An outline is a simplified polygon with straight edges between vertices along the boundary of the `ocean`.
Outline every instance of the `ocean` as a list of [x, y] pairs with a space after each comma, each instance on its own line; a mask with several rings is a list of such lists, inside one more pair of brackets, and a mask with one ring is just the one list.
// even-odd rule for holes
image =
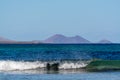
[[[120, 60], [120, 44], [0, 44], [0, 80], [11, 80], [15, 79], [16, 80], [119, 80], [120, 72], [113, 71], [109, 72], [88, 72], [80, 70], [80, 68], [85, 67], [89, 62], [90, 61], [94, 59], [111, 60]], [[47, 71], [45, 70], [47, 63], [51, 63], [49, 64], [55, 63], [59, 63], [59, 71]]]

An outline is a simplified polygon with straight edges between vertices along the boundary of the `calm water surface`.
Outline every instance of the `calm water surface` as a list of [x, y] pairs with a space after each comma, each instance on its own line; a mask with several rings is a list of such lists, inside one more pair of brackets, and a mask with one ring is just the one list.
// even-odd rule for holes
[[120, 80], [120, 72], [82, 72], [80, 73], [61, 73], [55, 74], [57, 73], [53, 74], [55, 73], [51, 74], [24, 74], [18, 73], [20, 74], [12, 73], [0, 73], [0, 80]]

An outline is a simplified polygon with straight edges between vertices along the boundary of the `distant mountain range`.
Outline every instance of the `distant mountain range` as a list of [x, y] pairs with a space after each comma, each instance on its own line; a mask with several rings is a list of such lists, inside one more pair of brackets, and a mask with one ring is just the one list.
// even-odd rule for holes
[[[44, 40], [40, 41], [41, 40], [26, 41], [16, 41], [1, 37], [0, 38], [0, 44], [43, 44], [41, 43], [45, 44], [43, 43], [57, 44], [84, 44], [82, 43], [87, 44], [93, 43], [88, 40], [82, 37], [77, 35], [78, 36], [68, 37], [60, 34], [56, 34]], [[107, 40], [103, 39], [105, 40], [102, 40], [96, 43], [100, 43], [104, 44], [109, 43], [107, 44], [113, 43], [111, 41]]]
[[91, 42], [86, 39], [80, 36], [67, 37], [63, 35], [59, 34], [55, 34], [57, 35], [54, 35], [45, 40], [44, 39], [44, 43], [89, 43]]

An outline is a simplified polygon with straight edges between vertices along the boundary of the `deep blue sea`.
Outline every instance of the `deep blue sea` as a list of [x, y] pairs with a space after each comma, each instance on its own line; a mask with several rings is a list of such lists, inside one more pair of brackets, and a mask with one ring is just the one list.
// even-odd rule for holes
[[[120, 44], [0, 44], [0, 80], [14, 80], [12, 79], [19, 80], [120, 80], [119, 77], [120, 77], [120, 73], [119, 71], [117, 72], [112, 71], [110, 72], [87, 72], [79, 70], [77, 69], [84, 67], [88, 64], [90, 60], [95, 59], [114, 60], [120, 60]], [[59, 67], [60, 71], [54, 72], [50, 72], [44, 71], [44, 68], [47, 66], [45, 65], [49, 62], [50, 63], [56, 62], [60, 63]]]

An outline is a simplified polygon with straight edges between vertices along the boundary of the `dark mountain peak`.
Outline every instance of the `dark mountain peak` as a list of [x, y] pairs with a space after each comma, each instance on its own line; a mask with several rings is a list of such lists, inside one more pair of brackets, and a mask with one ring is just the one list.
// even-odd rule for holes
[[55, 40], [58, 39], [56, 40], [61, 39], [65, 39], [67, 37], [65, 36], [60, 34], [56, 34], [48, 38], [48, 40]]
[[62, 42], [67, 38], [63, 35], [59, 34], [56, 34], [52, 36], [43, 41], [45, 43], [57, 43]]
[[50, 37], [43, 41], [46, 43], [77, 43], [75, 44], [80, 43], [87, 43], [91, 42], [87, 40], [82, 37], [77, 35], [72, 37], [67, 37], [63, 35], [60, 34], [56, 34], [54, 35], [51, 37]]
[[78, 35], [75, 36], [71, 37], [69, 37], [69, 38], [71, 42], [76, 43], [89, 43], [91, 42], [86, 39]]
[[61, 34], [56, 34], [51, 37], [67, 37]]

